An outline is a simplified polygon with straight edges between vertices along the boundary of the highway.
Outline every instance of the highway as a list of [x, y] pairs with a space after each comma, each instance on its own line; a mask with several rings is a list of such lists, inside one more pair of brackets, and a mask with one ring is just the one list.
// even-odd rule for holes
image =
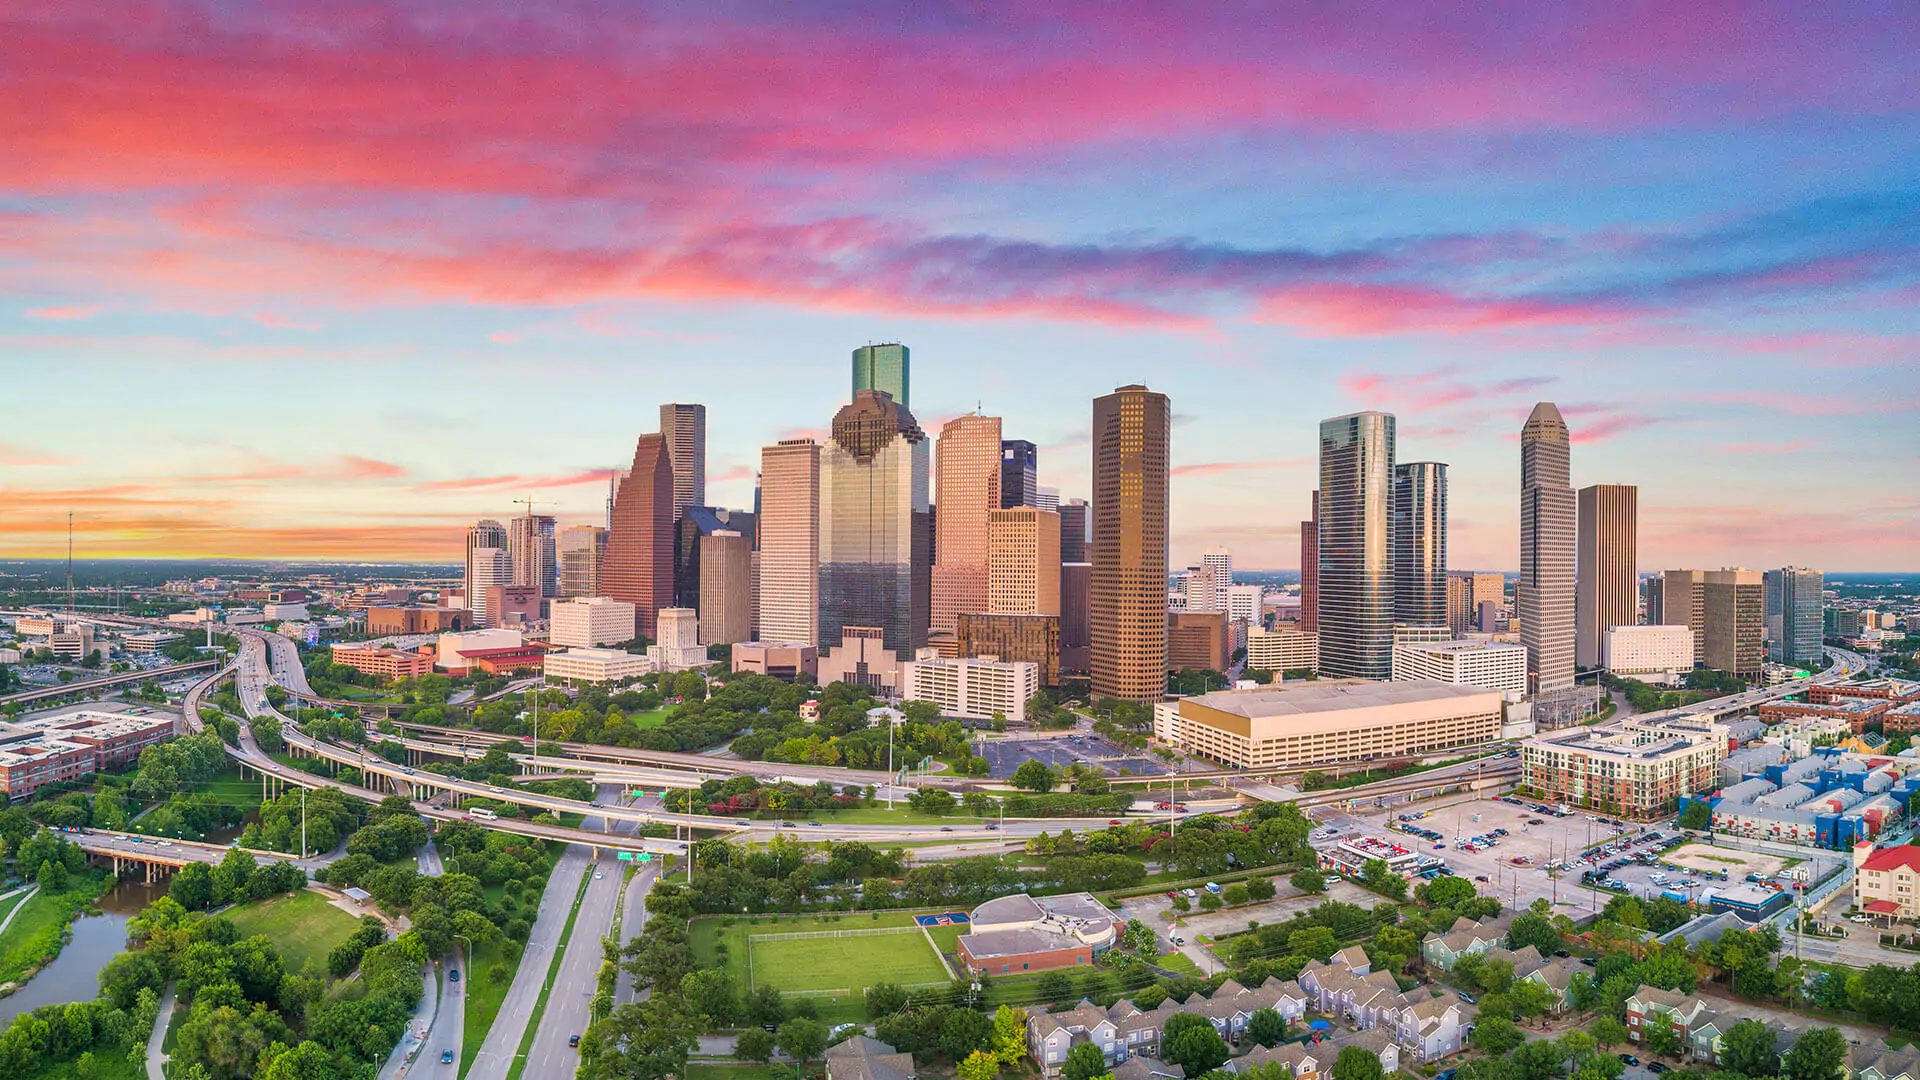
[[212, 658], [153, 669], [126, 673], [0, 696], [0, 705], [11, 703], [25, 704], [124, 685], [144, 683], [149, 680], [167, 678], [219, 666], [222, 661]]
[[[612, 852], [603, 852], [594, 864], [595, 877], [589, 881], [558, 974], [550, 990], [541, 1025], [535, 1033], [525, 1064], [525, 1075], [540, 1077], [566, 1077], [574, 1075], [579, 1063], [578, 1049], [567, 1045], [570, 1037], [583, 1034], [591, 1021], [591, 1001], [597, 990], [597, 977], [602, 961], [601, 940], [611, 934], [613, 917], [626, 864], [616, 860]], [[610, 797], [619, 793], [615, 790], [602, 793]], [[582, 824], [591, 827], [595, 818]]]
[[[520, 1044], [558, 944], [584, 872], [591, 861], [585, 848], [575, 844], [564, 852], [551, 873], [515, 976], [465, 1080], [505, 1080]], [[537, 1078], [560, 1074], [532, 1073]]]
[[[97, 830], [89, 833], [63, 834], [63, 838], [98, 856], [114, 857], [179, 866], [191, 862], [218, 864], [232, 847], [182, 840], [148, 838]], [[311, 874], [330, 864], [333, 857], [296, 858], [293, 854], [256, 849], [240, 849], [253, 856], [257, 865], [273, 862], [291, 862]]]

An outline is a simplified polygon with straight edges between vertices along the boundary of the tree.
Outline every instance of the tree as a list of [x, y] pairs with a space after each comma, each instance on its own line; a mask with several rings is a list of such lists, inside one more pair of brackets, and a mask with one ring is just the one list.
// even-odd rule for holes
[[1047, 973], [1037, 980], [1035, 990], [1040, 999], [1056, 1003], [1064, 1001], [1072, 992], [1072, 986], [1070, 978], [1057, 970]]
[[579, 1080], [658, 1080], [685, 1075], [687, 1055], [697, 1046], [697, 1032], [690, 1019], [680, 1010], [677, 995], [660, 993], [643, 1002], [618, 1006], [610, 1015], [590, 1027], [581, 1043], [581, 1063], [576, 1074]]
[[1023, 762], [1016, 769], [1009, 781], [1013, 786], [1039, 793], [1049, 792], [1055, 784], [1055, 774], [1048, 766], [1038, 760], [1030, 759]]
[[1781, 1074], [1788, 1080], [1833, 1080], [1842, 1075], [1847, 1059], [1846, 1039], [1836, 1029], [1828, 1027], [1805, 1032], [1781, 1060]]
[[1550, 1040], [1539, 1040], [1522, 1044], [1511, 1052], [1511, 1059], [1519, 1069], [1524, 1080], [1546, 1080], [1561, 1071], [1563, 1057], [1560, 1047]]
[[[957, 1075], [962, 1080], [991, 1080], [998, 1075], [1000, 1064], [999, 1058], [995, 1054], [977, 1050], [971, 1053], [956, 1066]], [[1070, 1054], [1068, 1064], [1072, 1064]], [[1081, 1044], [1088, 1047], [1092, 1044]]]
[[1226, 904], [1232, 906], [1242, 905], [1248, 902], [1250, 898], [1249, 890], [1245, 884], [1235, 883], [1225, 887], [1222, 897]]
[[175, 873], [169, 887], [169, 896], [187, 910], [202, 910], [212, 901], [212, 868], [206, 863], [189, 863]]
[[1503, 1057], [1525, 1041], [1525, 1037], [1509, 1019], [1481, 1015], [1470, 1039], [1471, 1045], [1494, 1057]]
[[1272, 879], [1262, 876], [1248, 879], [1245, 883], [1249, 898], [1254, 901], [1267, 901], [1275, 898], [1277, 891]]
[[1063, 1080], [1089, 1080], [1107, 1072], [1107, 1067], [1100, 1048], [1089, 1041], [1073, 1045], [1062, 1067]]
[[1373, 891], [1397, 900], [1404, 899], [1407, 889], [1406, 880], [1390, 869], [1386, 861], [1379, 859], [1369, 859], [1363, 864], [1359, 878], [1360, 883]]
[[1304, 868], [1293, 873], [1289, 879], [1291, 885], [1300, 892], [1317, 894], [1325, 892], [1327, 887], [1325, 875], [1317, 869], [1311, 868]]
[[734, 1056], [737, 1060], [763, 1062], [770, 1060], [774, 1053], [775, 1043], [773, 1035], [762, 1028], [754, 1027], [742, 1030], [736, 1037]]
[[1733, 1025], [1723, 1037], [1720, 1063], [1725, 1070], [1753, 1077], [1772, 1077], [1779, 1073], [1779, 1055], [1775, 1052], [1773, 1034], [1763, 1023], [1748, 1018]]
[[1507, 948], [1517, 951], [1531, 945], [1543, 955], [1550, 955], [1559, 945], [1559, 936], [1548, 919], [1536, 914], [1528, 913], [1516, 917], [1510, 925], [1507, 941]]
[[1230, 1055], [1229, 1048], [1208, 1019], [1194, 1013], [1177, 1013], [1167, 1019], [1161, 1038], [1162, 1059], [1182, 1065], [1188, 1076], [1199, 1076], [1226, 1061]]
[[[1682, 1040], [1669, 1015], [1665, 1013], [1659, 1013], [1651, 1025], [1643, 1025], [1648, 1049], [1653, 1055], [1670, 1056], [1677, 1056], [1682, 1050]], [[1795, 1078], [1795, 1080], [1813, 1080], [1813, 1078]], [[1819, 1080], [1830, 1080], [1826, 1076]]]
[[41, 863], [35, 879], [42, 891], [50, 894], [64, 891], [68, 884], [68, 874], [63, 863], [54, 859], [47, 859]]
[[1423, 892], [1425, 902], [1434, 907], [1457, 908], [1476, 897], [1476, 890], [1470, 882], [1457, 876], [1443, 876], [1421, 886], [1417, 892]]
[[704, 969], [686, 973], [681, 982], [682, 995], [691, 1010], [706, 1017], [711, 1028], [733, 1027], [739, 1018], [740, 1006], [732, 979], [723, 971], [715, 969]]
[[1211, 912], [1219, 909], [1224, 905], [1220, 894], [1210, 891], [1202, 891], [1198, 899], [1199, 905], [1203, 910]]
[[1027, 1053], [1026, 1033], [1027, 1011], [1003, 1004], [996, 1011], [993, 1018], [993, 1048], [1003, 1067], [1013, 1067], [1019, 1065]]
[[908, 994], [896, 984], [884, 982], [873, 984], [865, 989], [864, 1000], [867, 1012], [870, 1018], [875, 1019], [898, 1012], [908, 1003]]
[[1341, 1049], [1333, 1064], [1331, 1071], [1333, 1080], [1384, 1080], [1384, 1069], [1378, 1056], [1365, 1048], [1350, 1045]]
[[826, 1046], [827, 1029], [820, 1021], [804, 1017], [795, 1017], [780, 1024], [777, 1037], [779, 1047], [798, 1062], [803, 1064], [817, 1057]]
[[1680, 813], [1677, 823], [1679, 828], [1693, 830], [1705, 830], [1710, 828], [1712, 819], [1711, 810], [1707, 804], [1699, 800], [1688, 800], [1686, 807]]
[[1608, 1049], [1628, 1041], [1629, 1034], [1624, 1024], [1610, 1016], [1601, 1016], [1593, 1022], [1589, 1029], [1598, 1047]]
[[1287, 1038], [1287, 1026], [1284, 1018], [1274, 1008], [1262, 1008], [1256, 1010], [1250, 1015], [1246, 1032], [1248, 1039], [1262, 1046], [1272, 1048]]

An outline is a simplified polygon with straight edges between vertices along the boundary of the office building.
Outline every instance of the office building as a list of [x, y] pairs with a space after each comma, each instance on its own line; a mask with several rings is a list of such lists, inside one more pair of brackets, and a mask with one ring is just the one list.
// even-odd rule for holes
[[750, 548], [757, 529], [756, 516], [751, 512], [703, 506], [689, 506], [681, 509], [681, 517], [675, 525], [674, 564], [676, 606], [700, 609], [701, 554], [704, 549], [703, 538], [719, 531], [735, 532], [746, 538]]
[[1192, 669], [1225, 672], [1230, 664], [1231, 648], [1227, 619], [1224, 612], [1203, 610], [1190, 612], [1170, 612], [1166, 614], [1167, 666], [1169, 671]]
[[1394, 647], [1393, 681], [1430, 680], [1502, 692], [1515, 700], [1527, 693], [1527, 653], [1523, 645], [1478, 641], [1400, 641]]
[[1061, 563], [1084, 563], [1089, 561], [1088, 544], [1089, 507], [1087, 501], [1080, 499], [1070, 499], [1061, 503], [1058, 508], [1061, 524]]
[[555, 537], [555, 520], [552, 516], [528, 514], [510, 519], [508, 527], [508, 546], [512, 570], [512, 584], [540, 588], [542, 596], [555, 596], [558, 591], [558, 574]]
[[[1003, 440], [1000, 446], [1000, 474], [999, 491], [1001, 508], [1038, 505], [1037, 464], [1037, 448], [1034, 443], [1024, 440]], [[940, 501], [944, 504], [944, 494]]]
[[1522, 789], [1538, 799], [1640, 818], [1671, 814], [1680, 798], [1718, 787], [1719, 764], [1727, 754], [1727, 739], [1721, 732], [1669, 730], [1616, 724], [1585, 727], [1528, 740], [1521, 745]]
[[901, 665], [901, 692], [904, 700], [931, 702], [939, 706], [942, 717], [985, 720], [1000, 714], [1011, 723], [1025, 723], [1027, 701], [1041, 690], [1039, 669], [1030, 662], [1009, 662], [991, 657], [940, 658], [930, 650], [923, 649], [917, 659]]
[[910, 353], [908, 347], [897, 343], [858, 347], [852, 353], [852, 396], [857, 399], [863, 391], [877, 391], [886, 393], [903, 409], [910, 409]]
[[1765, 600], [1769, 658], [1777, 663], [1798, 667], [1818, 667], [1823, 660], [1823, 575], [1821, 571], [1798, 567], [1789, 567], [1765, 572]]
[[1206, 603], [1204, 610], [1225, 612], [1227, 605], [1228, 591], [1232, 584], [1233, 560], [1231, 550], [1216, 546], [1207, 549], [1203, 554], [1201, 564], [1195, 569], [1206, 582]]
[[1093, 495], [1089, 629], [1093, 696], [1145, 702], [1158, 700], [1165, 692], [1167, 653], [1164, 591], [1167, 577], [1169, 466], [1171, 413], [1169, 399], [1140, 385], [1127, 385], [1093, 401], [1092, 448]]
[[1486, 742], [1499, 736], [1503, 702], [1498, 692], [1434, 681], [1385, 682], [1339, 679], [1297, 682], [1198, 695], [1155, 707], [1155, 734], [1185, 752], [1231, 766], [1254, 769], [1299, 768], [1427, 753]]
[[545, 617], [543, 601], [539, 585], [505, 585], [492, 586], [486, 594], [484, 625], [488, 627], [518, 626], [539, 621]]
[[1263, 619], [1263, 588], [1257, 585], [1232, 585], [1226, 590], [1225, 609], [1230, 621], [1246, 627], [1262, 625]]
[[588, 648], [608, 644], [617, 644], [632, 640], [636, 620], [632, 604], [606, 597], [584, 597], [557, 601], [550, 606], [550, 643], [559, 646]]
[[880, 627], [887, 648], [908, 657], [925, 644], [930, 612], [931, 518], [929, 500], [930, 447], [928, 439], [904, 405], [880, 391], [862, 390], [853, 402], [839, 410], [832, 423], [832, 437], [821, 452], [819, 496], [819, 634], [826, 642], [840, 639], [844, 627]]
[[512, 566], [509, 552], [503, 548], [477, 547], [469, 549], [467, 574], [468, 586], [467, 601], [472, 614], [474, 625], [484, 627], [494, 625], [489, 614], [491, 599], [496, 590], [512, 586]]
[[1447, 465], [1436, 462], [1409, 462], [1394, 466], [1394, 622], [1415, 626], [1447, 626]]
[[1609, 673], [1650, 683], [1671, 684], [1679, 681], [1694, 668], [1695, 632], [1684, 625], [1635, 625], [1611, 627], [1603, 638], [1602, 662]]
[[755, 641], [734, 643], [731, 652], [731, 670], [766, 675], [792, 682], [803, 675], [811, 679], [816, 676], [818, 657], [816, 648], [810, 644]]
[[1605, 634], [1615, 626], [1630, 626], [1637, 623], [1637, 487], [1630, 485], [1594, 485], [1579, 489], [1577, 494], [1576, 601], [1575, 662], [1582, 670], [1600, 667]]
[[1390, 678], [1395, 607], [1394, 539], [1395, 417], [1381, 412], [1365, 412], [1329, 419], [1320, 423], [1320, 462], [1317, 612], [1319, 663], [1322, 674], [1384, 680]]
[[648, 647], [646, 655], [655, 671], [665, 673], [683, 671], [706, 666], [708, 662], [708, 650], [699, 640], [698, 613], [692, 609], [668, 608], [658, 611], [656, 618], [658, 642]]
[[600, 573], [602, 594], [634, 604], [636, 614], [636, 636], [656, 637], [656, 611], [673, 606], [674, 478], [666, 437], [658, 432], [638, 437], [632, 467], [616, 492], [610, 528]]
[[992, 510], [988, 522], [986, 611], [993, 614], [1058, 616], [1061, 612], [1060, 589], [1061, 565], [1055, 554], [1060, 548], [1059, 534], [1060, 519], [1057, 513], [1029, 506]]
[[1662, 576], [1662, 607], [1665, 625], [1686, 625], [1694, 632], [1695, 666], [1706, 663], [1706, 637], [1705, 572], [1697, 569], [1665, 570]]
[[[124, 635], [121, 642], [123, 650], [129, 654], [147, 654], [160, 651], [163, 647], [174, 642], [185, 640], [185, 635], [164, 631]], [[0, 662], [17, 663], [18, 659]]]
[[896, 650], [887, 647], [883, 627], [841, 627], [838, 643], [817, 658], [818, 683], [823, 686], [836, 682], [844, 682], [865, 687], [880, 696], [893, 697], [899, 686], [901, 661]]
[[1664, 584], [1663, 574], [1655, 574], [1640, 580], [1641, 602], [1641, 617], [1639, 621], [1644, 625], [1660, 625], [1664, 623], [1664, 608], [1663, 604]]
[[[507, 530], [496, 520], [482, 519], [469, 528], [466, 538], [466, 570], [463, 589], [469, 607], [478, 614], [484, 604], [484, 594], [475, 576], [476, 550], [481, 549], [508, 551]], [[482, 557], [488, 585], [495, 583], [492, 555]], [[507, 582], [511, 584], [511, 566], [510, 561]]]
[[958, 612], [988, 611], [989, 516], [1002, 506], [1001, 418], [970, 414], [954, 418], [944, 425], [934, 445], [934, 468], [938, 513], [934, 520], [935, 552], [931, 576], [932, 588], [930, 629], [937, 632], [952, 632]]
[[1060, 663], [1063, 670], [1085, 674], [1091, 670], [1091, 589], [1092, 567], [1088, 562], [1063, 563], [1061, 570]]
[[1277, 675], [1292, 672], [1312, 673], [1317, 665], [1317, 636], [1285, 625], [1271, 631], [1255, 628], [1248, 631], [1246, 646], [1246, 669], [1272, 671]]
[[1705, 662], [1709, 668], [1745, 678], [1759, 677], [1766, 658], [1765, 637], [1765, 579], [1760, 572], [1741, 569], [1724, 569], [1705, 572], [1703, 593], [1707, 636]]
[[330, 661], [382, 679], [413, 678], [433, 673], [434, 655], [431, 651], [409, 651], [365, 646], [359, 643], [336, 643], [332, 649]]
[[672, 473], [674, 520], [678, 520], [687, 506], [706, 506], [706, 407], [702, 404], [672, 403], [659, 406], [659, 430], [665, 441]]
[[462, 632], [441, 634], [436, 643], [435, 667], [439, 671], [463, 675], [474, 662], [468, 658], [469, 654], [478, 655], [506, 653], [527, 648], [525, 638], [518, 628], [488, 628]]
[[1447, 625], [1456, 634], [1472, 632], [1478, 627], [1479, 612], [1482, 604], [1491, 604], [1497, 611], [1504, 601], [1504, 579], [1501, 574], [1464, 571], [1449, 571], [1447, 577]]
[[1521, 567], [1514, 597], [1521, 637], [1529, 655], [1531, 692], [1553, 691], [1572, 686], [1575, 663], [1575, 493], [1569, 484], [1570, 442], [1568, 430], [1555, 404], [1543, 401], [1534, 407], [1521, 432]]
[[367, 609], [367, 633], [374, 637], [439, 633], [472, 629], [475, 613], [469, 609], [456, 607], [400, 606], [374, 606]]
[[571, 685], [616, 683], [636, 679], [653, 671], [653, 663], [647, 656], [628, 653], [622, 650], [595, 648], [572, 648], [561, 652], [551, 653], [543, 657], [543, 672], [546, 679]]
[[600, 594], [599, 571], [605, 548], [607, 531], [604, 527], [591, 525], [575, 525], [562, 530], [557, 539], [560, 581], [559, 596], [564, 598], [596, 596]]
[[703, 644], [731, 644], [751, 640], [751, 553], [749, 539], [738, 531], [720, 530], [701, 537], [700, 584], [698, 605], [699, 637]]
[[1034, 505], [1039, 508], [1058, 512], [1061, 504], [1060, 493], [1058, 488], [1040, 485], [1037, 489], [1037, 494]]
[[145, 748], [173, 737], [175, 718], [172, 714], [141, 715], [87, 710], [0, 723], [0, 788], [8, 800], [23, 800], [48, 783], [81, 783], [98, 772], [135, 761]]
[[816, 645], [819, 640], [820, 484], [821, 448], [810, 439], [787, 440], [762, 449], [759, 504], [758, 640]]
[[1311, 496], [1310, 519], [1300, 522], [1300, 599], [1299, 628], [1303, 633], [1316, 634], [1318, 627], [1319, 535], [1319, 506], [1320, 492], [1316, 489]]
[[1005, 661], [1019, 661], [1035, 664], [1043, 686], [1059, 685], [1062, 662], [1062, 620], [1054, 615], [960, 613], [957, 622], [954, 654], [959, 657], [993, 656]]

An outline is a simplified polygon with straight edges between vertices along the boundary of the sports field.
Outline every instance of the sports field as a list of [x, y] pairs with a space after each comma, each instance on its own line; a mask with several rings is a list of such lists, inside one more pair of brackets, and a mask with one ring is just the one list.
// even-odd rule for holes
[[[909, 914], [888, 912], [879, 916], [851, 915], [843, 917], [731, 919], [732, 925], [720, 925], [728, 920], [717, 918], [696, 920], [690, 938], [698, 966], [718, 966], [731, 973], [742, 990], [768, 985], [784, 992], [841, 990], [856, 996], [868, 985], [881, 982], [904, 984], [944, 982], [949, 974]], [[837, 932], [848, 932], [846, 936], [754, 941], [760, 935]], [[894, 932], [858, 935], [849, 932], [890, 928]]]

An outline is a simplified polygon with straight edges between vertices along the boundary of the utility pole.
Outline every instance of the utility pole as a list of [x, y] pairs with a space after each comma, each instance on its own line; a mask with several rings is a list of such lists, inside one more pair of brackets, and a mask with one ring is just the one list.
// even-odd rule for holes
[[307, 820], [306, 797], [307, 789], [303, 786], [301, 790], [302, 822], [302, 832], [301, 855], [303, 859], [307, 857]]

